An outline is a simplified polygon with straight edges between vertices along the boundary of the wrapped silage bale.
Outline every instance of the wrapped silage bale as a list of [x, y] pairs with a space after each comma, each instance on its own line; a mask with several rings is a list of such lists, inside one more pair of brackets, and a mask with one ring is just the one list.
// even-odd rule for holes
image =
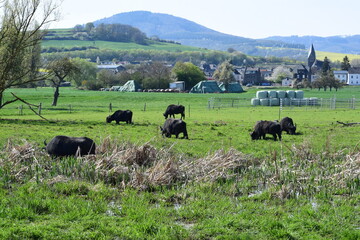
[[314, 106], [318, 105], [318, 98], [314, 97], [311, 97], [309, 100], [309, 105]]
[[282, 105], [285, 106], [289, 106], [290, 104], [290, 100], [291, 102], [290, 98], [283, 98], [282, 101]]
[[304, 97], [304, 92], [302, 90], [299, 90], [295, 91], [295, 98], [299, 99], [303, 99]]
[[277, 98], [278, 96], [277, 95], [277, 91], [268, 91], [268, 97], [271, 98]]
[[278, 98], [282, 98], [280, 99], [286, 98], [286, 91], [278, 90], [280, 91], [277, 91]]
[[256, 96], [256, 98], [263, 99], [268, 98], [268, 92], [266, 91], [257, 91]]
[[290, 105], [295, 106], [301, 106], [302, 105], [301, 102], [302, 99], [294, 98], [293, 97], [290, 101]]
[[302, 98], [301, 101], [301, 105], [307, 106], [310, 105], [310, 103], [309, 105], [310, 99], [308, 98]]
[[260, 99], [260, 105], [263, 106], [269, 106], [269, 99], [267, 98], [263, 98], [265, 99]]
[[279, 106], [280, 104], [280, 99], [278, 98], [270, 98], [269, 101], [269, 105], [272, 106]]
[[251, 104], [252, 106], [256, 106], [260, 105], [260, 99], [258, 98], [252, 98], [251, 100]]
[[285, 93], [287, 93], [287, 97], [291, 99], [294, 98], [295, 98], [295, 91], [293, 90], [289, 90]]

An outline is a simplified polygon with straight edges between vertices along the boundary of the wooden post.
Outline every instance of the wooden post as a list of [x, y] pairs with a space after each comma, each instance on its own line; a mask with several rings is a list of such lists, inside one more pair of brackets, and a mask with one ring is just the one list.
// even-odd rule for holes
[[40, 103], [38, 109], [38, 114], [41, 115], [42, 107], [42, 103]]
[[70, 103], [69, 105], [69, 113], [71, 113], [72, 112], [71, 105]]
[[112, 103], [110, 103], [109, 106], [109, 112], [112, 112]]
[[146, 104], [145, 102], [143, 111], [145, 112], [146, 110]]
[[188, 111], [189, 113], [188, 114], [189, 119], [190, 117], [190, 105], [189, 103]]
[[23, 115], [23, 105], [20, 105], [19, 108], [19, 115]]

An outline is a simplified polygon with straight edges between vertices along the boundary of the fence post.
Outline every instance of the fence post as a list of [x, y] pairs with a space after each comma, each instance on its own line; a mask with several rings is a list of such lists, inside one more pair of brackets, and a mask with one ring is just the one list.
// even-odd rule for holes
[[355, 98], [353, 96], [352, 101], [352, 109], [355, 109]]
[[145, 102], [143, 111], [145, 112], [146, 110], [146, 104]]
[[112, 112], [112, 103], [110, 103], [109, 106], [109, 112]]
[[38, 114], [41, 115], [42, 107], [42, 103], [40, 103], [38, 109]]
[[69, 113], [73, 112], [72, 111], [72, 107], [70, 103], [69, 105]]
[[190, 119], [190, 103], [188, 109], [189, 109], [188, 112], [189, 112], [189, 116], [188, 116]]
[[23, 105], [20, 105], [19, 108], [19, 115], [23, 115]]
[[280, 122], [281, 113], [283, 105], [283, 101], [281, 97], [280, 99], [280, 103], [279, 110], [279, 118], [278, 118]]

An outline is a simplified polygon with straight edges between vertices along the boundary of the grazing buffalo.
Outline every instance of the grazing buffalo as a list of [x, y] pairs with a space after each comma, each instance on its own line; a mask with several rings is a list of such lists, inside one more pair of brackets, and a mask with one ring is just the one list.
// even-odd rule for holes
[[294, 125], [292, 118], [286, 117], [284, 117], [280, 122], [281, 127], [282, 131], [288, 132], [286, 133], [289, 134], [294, 135], [296, 131], [296, 125]]
[[164, 135], [169, 138], [172, 136], [170, 135], [175, 135], [177, 139], [180, 133], [183, 133], [183, 138], [189, 139], [188, 138], [187, 130], [186, 128], [186, 124], [183, 120], [179, 119], [176, 119], [170, 118], [166, 120], [162, 128], [160, 125], [161, 132], [163, 137]]
[[164, 114], [163, 114], [166, 120], [168, 117], [169, 116], [175, 118], [175, 114], [181, 114], [181, 119], [184, 118], [185, 120], [185, 107], [182, 105], [176, 105], [172, 104], [168, 106]]
[[106, 118], [106, 122], [109, 123], [113, 122], [111, 121], [116, 121], [116, 124], [119, 124], [120, 121], [126, 122], [128, 124], [132, 123], [132, 115], [133, 115], [132, 111], [128, 110], [123, 111], [121, 110], [117, 110], [111, 115], [110, 115]]
[[96, 147], [94, 142], [92, 139], [85, 137], [71, 137], [59, 135], [60, 136], [55, 136], [47, 145], [45, 141], [46, 149], [49, 155], [58, 157], [67, 156], [74, 156], [79, 155], [81, 156], [91, 154], [95, 154], [95, 151]]
[[277, 140], [277, 136], [278, 136], [280, 141], [281, 141], [281, 127], [279, 123], [278, 122], [268, 121], [258, 121], [255, 126], [254, 129], [254, 131], [250, 134], [253, 141], [254, 140], [261, 139], [261, 138], [265, 139], [265, 135], [268, 134], [272, 134], [274, 138], [275, 142]]

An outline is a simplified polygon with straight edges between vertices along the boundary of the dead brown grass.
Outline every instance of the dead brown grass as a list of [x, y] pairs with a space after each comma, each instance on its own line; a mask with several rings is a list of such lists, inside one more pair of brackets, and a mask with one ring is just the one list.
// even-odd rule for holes
[[[253, 179], [256, 184], [263, 180], [260, 184], [278, 189], [275, 193], [276, 197], [283, 199], [289, 198], [297, 194], [305, 193], [307, 188], [313, 185], [314, 189], [323, 187], [324, 181], [326, 181], [327, 187], [344, 188], [360, 176], [360, 152], [356, 151], [350, 154], [346, 154], [341, 151], [326, 154], [326, 161], [323, 154], [315, 154], [308, 143], [286, 147], [292, 152], [292, 159], [272, 159], [280, 156], [273, 154], [270, 161], [258, 159], [233, 149], [227, 151], [219, 150], [202, 158], [192, 159], [180, 154], [171, 152], [171, 148], [163, 149], [157, 149], [149, 143], [140, 146], [127, 142], [119, 142], [105, 137], [98, 146], [96, 155], [79, 157], [75, 161], [68, 158], [60, 159], [52, 159], [42, 149], [31, 143], [24, 141], [20, 145], [10, 141], [0, 153], [0, 167], [2, 171], [0, 179], [11, 179], [11, 181], [21, 183], [31, 180], [45, 181], [49, 184], [67, 181], [74, 179], [95, 182], [102, 182], [116, 186], [120, 188], [131, 187], [143, 190], [159, 186], [170, 186], [174, 184], [201, 183], [209, 183], [221, 180], [235, 179], [239, 182], [245, 175], [248, 180]], [[261, 175], [261, 180], [256, 176], [250, 176], [251, 169]], [[60, 166], [69, 166], [75, 169], [67, 170], [62, 170]], [[70, 164], [62, 164], [67, 160]], [[58, 171], [58, 174], [54, 176], [54, 171]], [[276, 167], [271, 165], [271, 160]]]

